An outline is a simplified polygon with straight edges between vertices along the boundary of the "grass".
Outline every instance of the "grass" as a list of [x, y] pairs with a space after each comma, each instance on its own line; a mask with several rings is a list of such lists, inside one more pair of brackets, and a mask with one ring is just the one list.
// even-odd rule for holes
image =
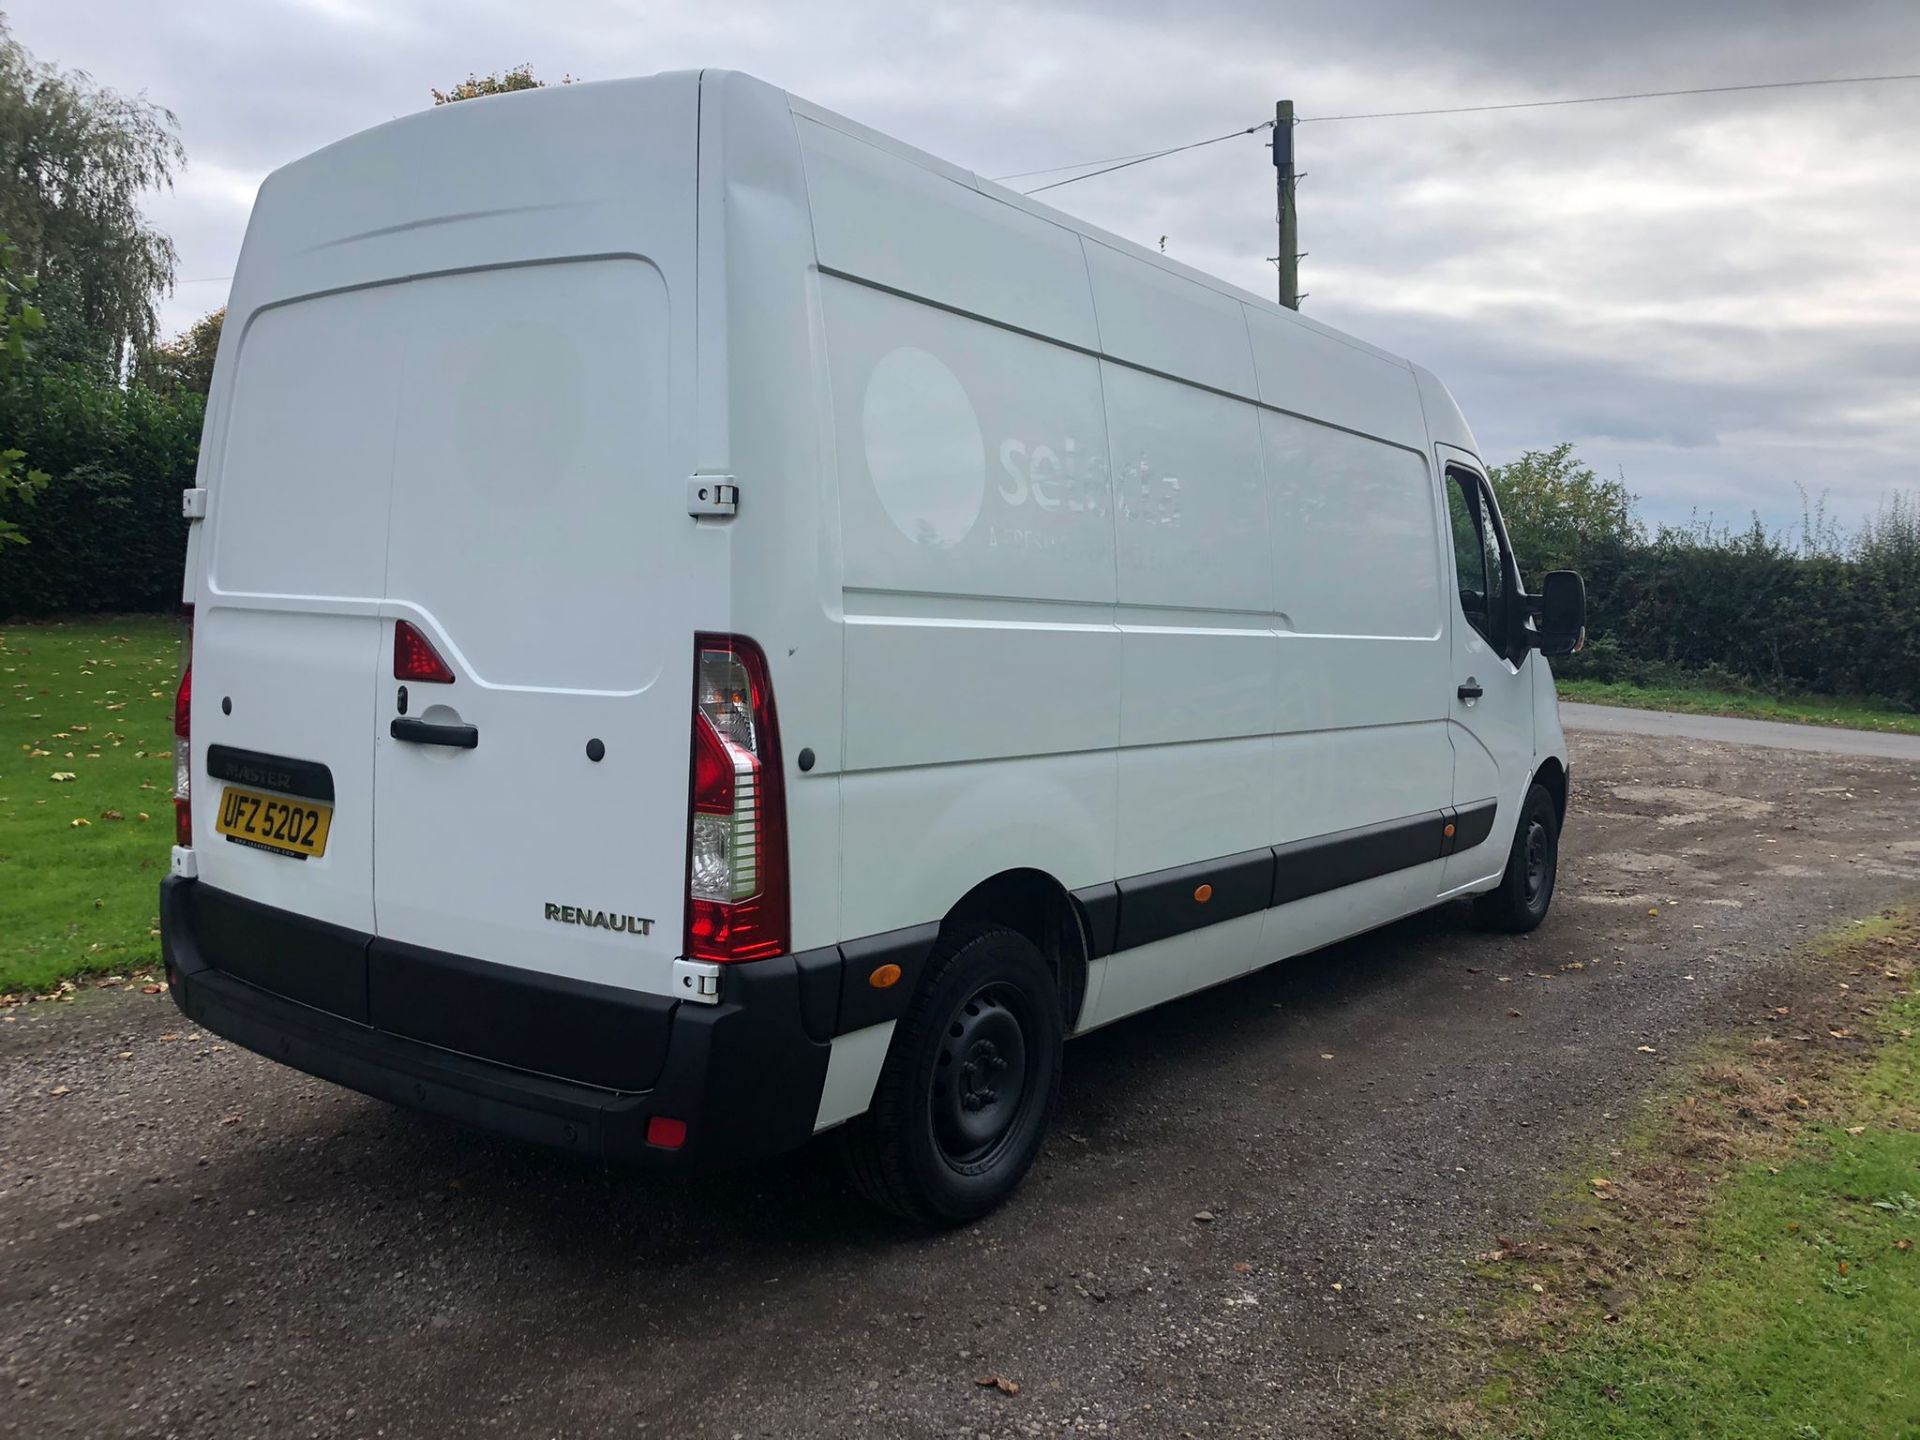
[[1557, 689], [1563, 700], [1690, 713], [1736, 716], [1852, 729], [1920, 734], [1920, 714], [1895, 709], [1885, 703], [1862, 697], [1799, 696], [1787, 698], [1686, 686], [1644, 685], [1623, 681], [1613, 682], [1557, 677]]
[[1477, 1341], [1494, 1355], [1473, 1396], [1427, 1413], [1428, 1432], [1633, 1440], [1686, 1435], [1716, 1440], [1828, 1440], [1853, 1437], [1920, 1440], [1920, 1041], [1920, 923], [1905, 915], [1859, 928], [1847, 942], [1807, 954], [1817, 978], [1790, 1006], [1770, 1007], [1745, 1044], [1720, 1051], [1597, 1171], [1583, 1173], [1574, 1197], [1534, 1241], [1504, 1241], [1481, 1261], [1482, 1280], [1506, 1295]]
[[178, 621], [130, 617], [0, 627], [0, 995], [47, 991], [80, 974], [130, 971], [158, 963], [157, 884], [167, 870], [172, 831], [172, 701], [176, 680]]

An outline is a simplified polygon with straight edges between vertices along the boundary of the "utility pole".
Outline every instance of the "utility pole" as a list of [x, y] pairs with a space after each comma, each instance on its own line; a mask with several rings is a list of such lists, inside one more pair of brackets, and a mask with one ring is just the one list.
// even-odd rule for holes
[[1293, 136], [1293, 101], [1280, 99], [1276, 104], [1272, 149], [1273, 162], [1276, 169], [1278, 242], [1277, 266], [1279, 304], [1298, 311], [1301, 296], [1298, 287], [1298, 243], [1296, 198], [1297, 178], [1294, 161]]

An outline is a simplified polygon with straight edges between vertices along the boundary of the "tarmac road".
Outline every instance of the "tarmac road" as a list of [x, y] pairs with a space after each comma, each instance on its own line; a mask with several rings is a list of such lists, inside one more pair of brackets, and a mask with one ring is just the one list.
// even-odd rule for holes
[[1563, 723], [1569, 729], [1794, 749], [1812, 753], [1882, 757], [1920, 762], [1920, 735], [1856, 730], [1728, 716], [1713, 716], [1564, 702], [1560, 706]]
[[[1055, 1137], [1016, 1202], [971, 1230], [925, 1236], [864, 1211], [819, 1149], [741, 1174], [676, 1184], [608, 1173], [463, 1133], [303, 1077], [197, 1033], [163, 997], [116, 991], [4, 1011], [0, 1048], [0, 1433], [23, 1436], [678, 1436], [1360, 1435], [1378, 1432], [1371, 1396], [1416, 1377], [1448, 1340], [1464, 1259], [1529, 1221], [1562, 1171], [1619, 1128], [1689, 1040], [1732, 1016], [1801, 938], [1920, 891], [1920, 766], [1887, 759], [1585, 732], [1574, 735], [1574, 800], [1554, 915], [1534, 937], [1489, 938], [1452, 906], [1100, 1032], [1071, 1046]], [[976, 1383], [989, 1375], [1018, 1382], [1017, 1395]]]

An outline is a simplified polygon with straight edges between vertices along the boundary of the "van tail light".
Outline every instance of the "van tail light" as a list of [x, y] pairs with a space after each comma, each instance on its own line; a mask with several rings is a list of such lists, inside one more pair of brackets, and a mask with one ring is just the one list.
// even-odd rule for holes
[[720, 962], [754, 960], [783, 954], [788, 948], [790, 901], [784, 787], [776, 715], [766, 659], [758, 646], [743, 637], [705, 634], [696, 636], [685, 952], [689, 959]]
[[180, 676], [174, 707], [174, 804], [176, 823], [176, 845], [189, 848], [192, 842], [190, 724], [192, 673], [193, 609], [190, 605], [183, 608], [183, 621], [179, 651]]
[[420, 683], [451, 684], [455, 679], [454, 673], [422, 631], [406, 620], [396, 620], [393, 659], [393, 674], [395, 679]]

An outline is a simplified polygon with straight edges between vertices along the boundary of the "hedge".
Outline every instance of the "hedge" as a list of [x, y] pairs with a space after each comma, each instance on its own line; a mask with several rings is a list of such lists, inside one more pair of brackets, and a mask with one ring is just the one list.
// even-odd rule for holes
[[187, 529], [180, 512], [180, 492], [193, 484], [205, 399], [193, 393], [162, 397], [140, 386], [125, 389], [73, 372], [40, 373], [0, 392], [0, 437], [26, 453], [27, 463], [51, 476], [51, 482], [32, 504], [0, 500], [0, 512], [20, 525], [30, 543], [5, 546], [0, 555], [0, 618], [92, 612], [164, 612], [179, 605]]

